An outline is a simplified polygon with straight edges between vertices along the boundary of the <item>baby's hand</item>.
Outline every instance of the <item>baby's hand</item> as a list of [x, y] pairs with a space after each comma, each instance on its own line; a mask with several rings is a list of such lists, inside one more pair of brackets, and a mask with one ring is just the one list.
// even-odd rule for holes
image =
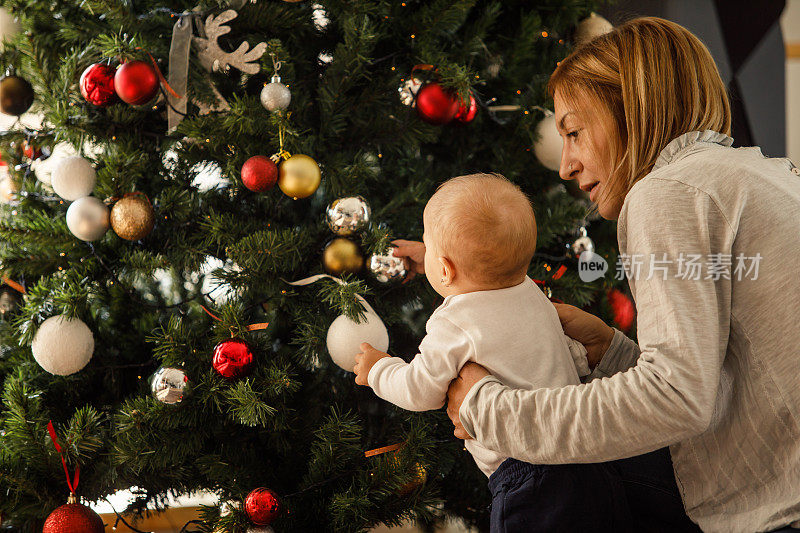
[[359, 385], [368, 386], [368, 376], [371, 369], [378, 360], [387, 357], [391, 357], [388, 353], [380, 352], [367, 343], [361, 343], [359, 348], [363, 351], [355, 355], [356, 364], [354, 368], [356, 375], [355, 382]]

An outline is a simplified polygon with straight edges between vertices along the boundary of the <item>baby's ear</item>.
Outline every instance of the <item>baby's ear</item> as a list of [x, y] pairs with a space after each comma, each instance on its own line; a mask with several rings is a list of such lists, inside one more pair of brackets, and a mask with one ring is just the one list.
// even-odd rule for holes
[[439, 256], [438, 260], [440, 267], [440, 274], [444, 284], [448, 285], [454, 281], [456, 277], [456, 269], [454, 263], [448, 258], [444, 256]]

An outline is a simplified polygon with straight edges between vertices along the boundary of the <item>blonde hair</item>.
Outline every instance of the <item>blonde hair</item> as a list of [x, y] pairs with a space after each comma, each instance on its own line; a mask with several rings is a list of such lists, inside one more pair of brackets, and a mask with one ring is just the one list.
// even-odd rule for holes
[[452, 178], [441, 185], [426, 205], [425, 228], [436, 241], [438, 254], [448, 257], [472, 281], [493, 286], [505, 286], [526, 273], [535, 250], [537, 232], [533, 208], [528, 198], [518, 187], [499, 174], [480, 173]]
[[549, 79], [548, 90], [551, 97], [559, 93], [569, 105], [592, 111], [601, 110], [611, 153], [604, 154], [610, 171], [609, 182], [603, 194], [624, 197], [634, 184], [651, 171], [659, 154], [669, 142], [687, 132], [711, 130], [730, 135], [731, 115], [728, 95], [713, 58], [704, 44], [687, 29], [673, 22], [655, 17], [642, 17], [631, 20], [580, 46], [559, 64]]

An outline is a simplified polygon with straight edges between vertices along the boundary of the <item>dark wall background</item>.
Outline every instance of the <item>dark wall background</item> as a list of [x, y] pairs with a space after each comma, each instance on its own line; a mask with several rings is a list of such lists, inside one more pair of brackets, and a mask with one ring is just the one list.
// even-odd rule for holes
[[786, 155], [785, 70], [785, 51], [779, 18], [785, 6], [785, 0], [620, 0], [599, 12], [615, 25], [637, 16], [657, 16], [671, 20], [688, 28], [708, 46], [728, 87], [732, 106], [734, 146], [760, 146], [764, 154], [771, 157], [782, 157]]

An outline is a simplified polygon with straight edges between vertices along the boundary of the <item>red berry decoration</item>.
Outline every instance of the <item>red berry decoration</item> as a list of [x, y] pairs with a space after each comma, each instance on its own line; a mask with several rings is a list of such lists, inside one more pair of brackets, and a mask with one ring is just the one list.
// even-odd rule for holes
[[120, 66], [116, 71], [114, 79], [114, 87], [118, 96], [125, 102], [132, 105], [142, 105], [147, 103], [155, 97], [159, 88], [159, 80], [156, 71], [150, 64], [143, 61], [130, 61]]
[[100, 63], [96, 63], [89, 66], [81, 75], [79, 85], [82, 96], [90, 103], [96, 106], [107, 106], [116, 99], [116, 95], [114, 82], [116, 70], [108, 64]]
[[469, 102], [466, 106], [464, 102], [460, 102], [458, 110], [454, 119], [462, 123], [468, 123], [472, 121], [475, 117], [477, 115], [478, 109], [476, 100], [472, 94], [470, 93]]
[[615, 323], [619, 326], [620, 330], [627, 333], [632, 326], [635, 315], [635, 308], [631, 299], [618, 289], [609, 289], [607, 296], [608, 300], [611, 307]]
[[277, 495], [271, 490], [263, 487], [255, 489], [246, 497], [245, 504], [245, 511], [251, 521], [257, 525], [268, 525], [272, 523], [281, 512], [281, 505]]
[[214, 349], [212, 364], [213, 368], [222, 376], [229, 379], [232, 379], [244, 376], [250, 371], [254, 360], [253, 354], [249, 346], [243, 340], [234, 338], [218, 343]]
[[245, 186], [250, 190], [256, 192], [263, 192], [272, 188], [276, 182], [278, 177], [278, 167], [271, 159], [265, 156], [258, 155], [250, 158], [243, 165], [241, 171], [242, 180]]
[[49, 515], [44, 524], [42, 533], [104, 533], [105, 527], [103, 522], [100, 516], [88, 507], [78, 503], [68, 503], [57, 508]]
[[416, 103], [416, 109], [421, 119], [431, 124], [438, 125], [442, 125], [448, 123], [455, 117], [459, 107], [458, 98], [453, 92], [447, 91], [439, 84], [434, 82], [426, 84], [417, 92]]

